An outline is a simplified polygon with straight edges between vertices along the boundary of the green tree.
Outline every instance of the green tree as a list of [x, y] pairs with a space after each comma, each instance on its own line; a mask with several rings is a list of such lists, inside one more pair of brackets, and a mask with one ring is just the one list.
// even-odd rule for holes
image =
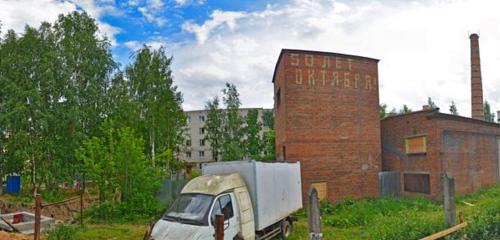
[[206, 130], [206, 139], [210, 144], [212, 152], [212, 158], [217, 162], [222, 151], [223, 139], [223, 132], [224, 128], [223, 123], [224, 123], [225, 113], [220, 109], [219, 104], [219, 99], [216, 95], [212, 100], [207, 102], [204, 109], [208, 110], [207, 118], [204, 126]]
[[171, 68], [170, 67], [172, 58], [167, 56], [163, 47], [156, 50], [152, 49], [146, 45], [136, 53], [134, 61], [125, 71], [126, 78], [130, 80], [130, 94], [132, 99], [137, 102], [141, 119], [140, 123], [140, 127], [147, 139], [150, 156], [154, 167], [157, 161], [156, 156], [169, 150], [173, 152], [183, 141], [183, 136], [182, 131], [185, 127], [186, 123], [186, 117], [181, 107], [182, 101], [182, 96], [173, 83]]
[[[123, 211], [127, 214], [134, 213], [138, 213], [156, 208], [159, 205], [155, 199], [155, 194], [160, 185], [160, 176], [158, 171], [151, 167], [147, 158], [143, 151], [145, 147], [143, 138], [138, 138], [131, 128], [115, 128], [113, 121], [106, 121], [102, 126], [103, 135], [99, 137], [90, 137], [85, 139], [81, 147], [77, 149], [76, 155], [84, 164], [86, 174], [91, 177], [96, 184], [99, 192], [100, 206], [104, 207], [113, 206], [115, 207], [124, 206]], [[105, 211], [98, 217], [109, 218], [109, 212]]]
[[399, 114], [404, 114], [411, 113], [412, 111], [405, 103], [399, 111]]
[[390, 112], [386, 114], [388, 115], [385, 116], [394, 116], [398, 115], [398, 110], [397, 112], [396, 108], [392, 108]]
[[440, 108], [436, 105], [436, 103], [430, 98], [432, 97], [428, 97], [428, 103], [427, 103], [430, 109], [432, 110]]
[[379, 116], [381, 119], [387, 117], [388, 115], [387, 110], [387, 106], [388, 108], [387, 104], [382, 103], [384, 104], [379, 104]]
[[256, 157], [256, 159], [263, 160], [276, 160], [275, 155], [275, 138], [274, 119], [274, 115], [272, 111], [264, 111], [263, 116], [263, 125], [268, 128], [268, 131], [265, 131], [263, 136], [262, 143], [263, 154], [260, 156]]
[[275, 153], [275, 131], [276, 130], [272, 129], [266, 132], [265, 131], [263, 142], [264, 147], [263, 150], [263, 154], [254, 157], [256, 158], [254, 159], [268, 161], [272, 161], [276, 160]]
[[458, 115], [458, 111], [454, 101], [452, 101], [449, 109], [450, 113], [454, 115]]
[[48, 190], [54, 190], [64, 181], [71, 181], [80, 169], [81, 164], [73, 154], [80, 144], [85, 135], [94, 135], [99, 132], [98, 128], [105, 117], [105, 99], [110, 76], [116, 67], [111, 55], [109, 41], [104, 38], [98, 38], [96, 22], [85, 13], [74, 12], [67, 15], [60, 15], [55, 24], [42, 23], [38, 29], [26, 27], [23, 34], [18, 36], [12, 31], [7, 32], [6, 39], [2, 39], [0, 54], [0, 83], [5, 94], [2, 93], [2, 111], [6, 112], [0, 118], [0, 125], [4, 132], [9, 136], [4, 145], [6, 150], [5, 157], [8, 172], [23, 173], [24, 176], [30, 175], [32, 184], [44, 182]]
[[242, 129], [245, 136], [244, 141], [245, 151], [245, 155], [251, 157], [256, 156], [262, 153], [262, 140], [260, 134], [262, 128], [262, 124], [259, 120], [259, 113], [257, 109], [250, 109], [247, 114], [245, 121], [245, 125]]
[[491, 122], [495, 122], [495, 113], [492, 112], [491, 109], [490, 105], [487, 100], [485, 100], [484, 105], [484, 115], [485, 121]]
[[71, 181], [77, 173], [82, 171], [82, 162], [77, 159], [74, 153], [86, 136], [99, 134], [101, 125], [105, 118], [107, 91], [112, 73], [117, 66], [112, 57], [109, 40], [105, 38], [99, 38], [97, 22], [85, 12], [75, 12], [65, 15], [60, 15], [51, 28], [49, 24], [41, 24], [40, 33], [50, 42], [49, 46], [53, 47], [53, 56], [49, 56], [45, 61], [45, 68], [51, 75], [44, 78], [52, 80], [47, 84], [46, 99], [49, 104], [47, 108], [52, 110], [48, 130], [52, 154], [49, 154], [47, 164], [44, 168], [44, 173], [51, 173], [44, 177], [47, 185], [57, 186], [59, 181]]
[[270, 129], [274, 129], [275, 125], [275, 120], [273, 111], [269, 111], [265, 110], [264, 109], [262, 117], [263, 121], [263, 126], [268, 128]]
[[242, 141], [243, 137], [242, 132], [242, 122], [243, 122], [239, 113], [239, 108], [241, 104], [236, 86], [234, 84], [226, 83], [226, 87], [223, 91], [223, 101], [227, 109], [223, 133], [222, 156], [222, 160], [237, 160], [242, 158], [244, 154], [244, 150], [242, 147]]

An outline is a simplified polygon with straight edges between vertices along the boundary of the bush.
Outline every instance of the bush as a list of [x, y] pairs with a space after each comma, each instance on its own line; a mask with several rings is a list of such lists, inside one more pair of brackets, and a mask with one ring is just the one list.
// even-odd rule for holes
[[486, 209], [480, 213], [472, 216], [471, 221], [470, 219], [471, 224], [469, 226], [466, 231], [469, 239], [500, 239], [500, 202], [497, 207]]

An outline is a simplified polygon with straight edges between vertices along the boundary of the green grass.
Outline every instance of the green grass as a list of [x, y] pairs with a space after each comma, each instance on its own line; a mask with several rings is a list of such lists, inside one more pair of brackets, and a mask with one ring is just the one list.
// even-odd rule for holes
[[[323, 239], [418, 239], [446, 229], [442, 204], [431, 200], [420, 198], [380, 198], [378, 199], [365, 199], [356, 201], [348, 199], [338, 204], [322, 204], [322, 225]], [[469, 239], [500, 239], [500, 186], [489, 188], [467, 196], [457, 198], [457, 212], [462, 211], [470, 225], [466, 230]], [[307, 215], [304, 210], [296, 214], [299, 219], [295, 224], [291, 240], [308, 239]], [[461, 232], [448, 237], [448, 239], [455, 239], [464, 234]], [[475, 205], [469, 207], [464, 201]]]
[[[322, 225], [323, 239], [347, 240], [390, 239], [398, 240], [403, 239], [407, 240], [418, 239], [445, 229], [443, 209], [439, 202], [421, 198], [379, 198], [381, 199], [346, 200], [338, 204], [323, 204], [322, 209]], [[466, 230], [468, 239], [500, 239], [500, 185], [463, 197], [456, 198], [457, 212], [462, 210], [469, 225]], [[96, 223], [82, 227], [71, 225], [60, 225], [46, 236], [44, 240], [73, 240], [94, 239], [98, 240], [117, 239], [127, 240], [132, 239], [141, 239], [146, 229], [145, 219], [133, 222], [115, 223], [114, 224]], [[308, 239], [307, 212], [303, 210], [295, 214], [300, 221], [294, 223], [294, 230], [290, 240], [299, 240]], [[460, 232], [446, 239], [458, 239], [464, 232]], [[469, 206], [463, 202], [474, 204], [474, 206]], [[92, 222], [87, 217], [86, 222]]]
[[60, 225], [53, 230], [46, 236], [45, 236], [44, 240], [90, 240], [88, 239], [97, 240], [109, 240], [113, 239], [120, 240], [133, 240], [142, 239], [146, 230], [146, 225], [128, 224], [102, 224], [98, 225], [87, 225], [83, 227], [67, 225]]

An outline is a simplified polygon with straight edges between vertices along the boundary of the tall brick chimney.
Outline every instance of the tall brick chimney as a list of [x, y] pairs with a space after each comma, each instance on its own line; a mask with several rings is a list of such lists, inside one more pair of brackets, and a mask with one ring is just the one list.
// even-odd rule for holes
[[484, 120], [483, 96], [482, 83], [481, 72], [480, 59], [479, 44], [478, 40], [479, 36], [475, 33], [470, 35], [471, 59], [471, 107], [472, 115], [471, 113], [472, 118], [477, 119]]

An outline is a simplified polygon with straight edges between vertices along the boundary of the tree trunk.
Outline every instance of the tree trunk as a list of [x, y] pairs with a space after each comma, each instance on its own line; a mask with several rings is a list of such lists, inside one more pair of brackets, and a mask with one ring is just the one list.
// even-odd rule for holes
[[[4, 194], [3, 193], [3, 163], [0, 162], [0, 195]], [[2, 150], [1, 146], [0, 148], [0, 152]]]
[[151, 152], [152, 162], [152, 166], [155, 167], [155, 143], [154, 134], [151, 130], [150, 133], [150, 140]]

